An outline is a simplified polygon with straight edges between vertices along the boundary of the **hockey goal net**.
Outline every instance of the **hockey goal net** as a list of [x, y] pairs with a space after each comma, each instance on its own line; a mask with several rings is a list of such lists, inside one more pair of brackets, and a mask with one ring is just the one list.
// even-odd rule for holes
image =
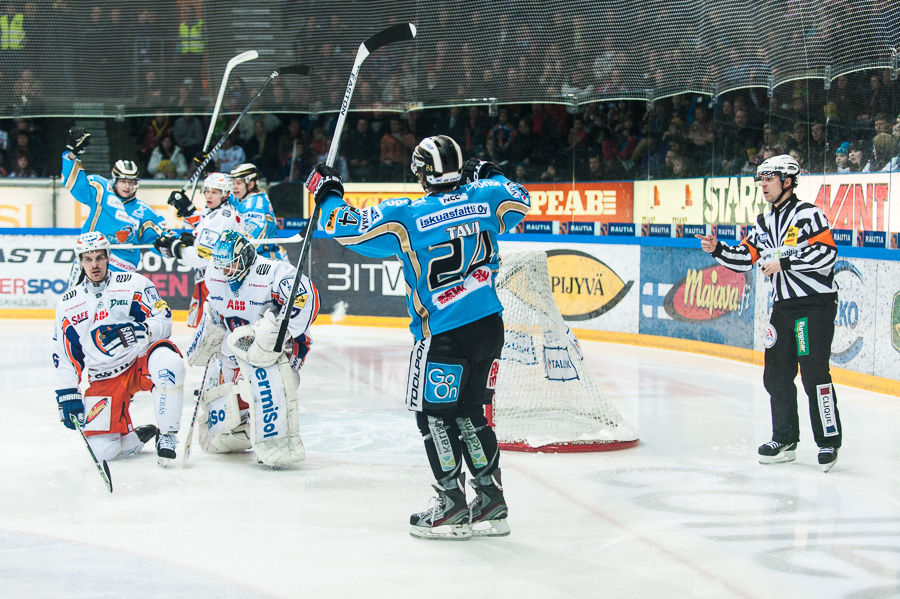
[[552, 295], [545, 251], [504, 253], [496, 283], [498, 294], [504, 307], [505, 341], [497, 375], [494, 398], [489, 415], [496, 432], [501, 449], [548, 452], [579, 452], [617, 450], [638, 445], [638, 432], [624, 420], [605, 392], [596, 373], [584, 360], [579, 344], [562, 317]]

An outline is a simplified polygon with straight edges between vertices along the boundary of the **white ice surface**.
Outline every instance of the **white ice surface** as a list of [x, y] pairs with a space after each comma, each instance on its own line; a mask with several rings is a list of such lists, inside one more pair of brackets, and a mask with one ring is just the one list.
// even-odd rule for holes
[[[408, 514], [423, 509], [433, 491], [419, 434], [402, 401], [410, 337], [406, 330], [317, 326], [301, 385], [301, 429], [308, 457], [297, 469], [271, 470], [256, 465], [252, 455], [208, 455], [195, 444], [188, 466], [160, 469], [149, 446], [138, 457], [110, 463], [115, 492], [108, 494], [77, 435], [58, 423], [47, 321], [0, 321], [0, 388], [4, 410], [0, 446], [0, 597], [48, 598], [114, 597], [495, 598], [633, 598], [725, 597], [768, 598], [900, 598], [900, 399], [845, 387], [837, 390], [846, 439], [838, 463], [828, 475], [820, 471], [806, 413], [796, 463], [765, 466], [756, 463], [756, 446], [770, 437], [769, 408], [758, 367], [690, 354], [590, 342], [581, 345], [624, 415], [642, 433], [639, 447], [611, 453], [560, 455], [504, 453], [501, 458], [512, 536], [453, 543], [415, 540], [408, 535]], [[135, 424], [150, 423], [150, 394], [142, 392], [131, 405]], [[186, 431], [194, 401], [187, 395], [181, 429]], [[175, 341], [184, 348], [189, 329], [177, 323]], [[188, 388], [198, 385], [202, 370], [189, 370]]]

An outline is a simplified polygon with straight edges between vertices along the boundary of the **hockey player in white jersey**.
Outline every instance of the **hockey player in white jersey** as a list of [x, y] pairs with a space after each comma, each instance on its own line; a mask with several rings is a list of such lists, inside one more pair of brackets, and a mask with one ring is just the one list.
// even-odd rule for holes
[[[308, 277], [302, 275], [295, 301], [290, 310], [285, 309], [297, 270], [289, 263], [258, 256], [252, 244], [239, 231], [226, 231], [221, 235], [205, 277], [208, 294], [203, 319], [187, 352], [190, 365], [204, 366], [209, 363], [200, 402], [204, 412], [199, 419], [201, 449], [212, 453], [239, 452], [253, 448], [259, 463], [275, 466], [293, 463], [304, 459], [305, 454], [298, 430], [298, 399], [299, 371], [310, 348], [308, 329], [317, 316], [319, 305], [318, 292]], [[279, 325], [285, 313], [289, 313], [288, 331], [283, 351], [273, 351]]]
[[170, 235], [158, 240], [157, 248], [163, 256], [174, 258], [195, 269], [195, 284], [189, 309], [187, 322], [189, 327], [197, 327], [202, 319], [202, 310], [206, 295], [206, 289], [203, 282], [205, 270], [221, 233], [226, 230], [240, 230], [242, 226], [242, 219], [236, 206], [232, 204], [233, 194], [233, 182], [231, 177], [224, 173], [212, 173], [204, 180], [203, 189], [205, 208], [197, 212], [186, 195], [180, 192], [173, 192], [169, 199], [169, 203], [176, 207], [177, 214], [193, 228], [193, 232], [186, 232], [179, 235]]
[[[238, 166], [230, 172], [234, 186], [235, 203], [242, 216], [244, 230], [249, 238], [255, 239], [276, 237], [278, 229], [272, 205], [267, 193], [259, 187], [259, 171], [253, 163], [246, 163]], [[282, 246], [275, 244], [265, 244], [257, 247], [258, 255], [268, 258], [283, 260], [287, 260], [287, 253]]]
[[[172, 323], [171, 312], [151, 281], [140, 274], [111, 272], [109, 268], [110, 243], [99, 231], [81, 234], [76, 244], [75, 253], [82, 270], [79, 282], [63, 295], [56, 309], [53, 354], [58, 383], [57, 398], [61, 422], [70, 428], [75, 428], [71, 420], [73, 416], [81, 423], [88, 441], [99, 461], [137, 454], [149, 439], [156, 435], [157, 458], [164, 467], [175, 455], [182, 408], [185, 365], [179, 350], [169, 339]], [[157, 424], [134, 428], [129, 412], [130, 399], [139, 391], [152, 391]], [[83, 395], [79, 386], [84, 377], [89, 385]]]

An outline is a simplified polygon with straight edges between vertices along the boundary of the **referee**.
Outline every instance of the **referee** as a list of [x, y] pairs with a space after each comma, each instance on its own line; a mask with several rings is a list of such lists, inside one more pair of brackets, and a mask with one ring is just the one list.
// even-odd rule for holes
[[708, 235], [698, 235], [703, 250], [709, 253], [721, 264], [734, 271], [748, 271], [760, 259], [762, 272], [773, 285], [774, 305], [765, 338], [764, 386], [770, 395], [773, 433], [772, 440], [758, 447], [759, 460], [762, 465], [794, 461], [799, 435], [797, 391], [794, 381], [799, 366], [805, 391], [809, 400], [809, 409], [815, 442], [819, 447], [818, 462], [827, 473], [836, 463], [842, 439], [842, 429], [829, 367], [837, 304], [837, 287], [834, 281], [834, 267], [837, 251], [826, 217], [816, 205], [800, 201], [795, 194], [800, 167], [797, 161], [787, 154], [766, 159], [757, 169], [756, 182], [771, 210], [757, 217], [755, 226], [738, 246], [730, 246], [718, 241], [714, 232]]

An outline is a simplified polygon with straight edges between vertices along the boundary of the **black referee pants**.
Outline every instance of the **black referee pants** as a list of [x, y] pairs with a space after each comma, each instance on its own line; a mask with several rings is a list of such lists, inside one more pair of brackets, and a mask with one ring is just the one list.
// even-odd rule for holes
[[834, 323], [837, 311], [837, 294], [827, 294], [776, 302], [770, 320], [775, 336], [774, 344], [765, 350], [764, 385], [770, 397], [774, 441], [781, 443], [798, 442], [800, 438], [797, 393], [794, 381], [799, 367], [804, 389], [808, 398], [810, 419], [816, 444], [820, 447], [841, 447], [842, 430], [835, 392], [830, 374], [829, 361], [834, 333]]

